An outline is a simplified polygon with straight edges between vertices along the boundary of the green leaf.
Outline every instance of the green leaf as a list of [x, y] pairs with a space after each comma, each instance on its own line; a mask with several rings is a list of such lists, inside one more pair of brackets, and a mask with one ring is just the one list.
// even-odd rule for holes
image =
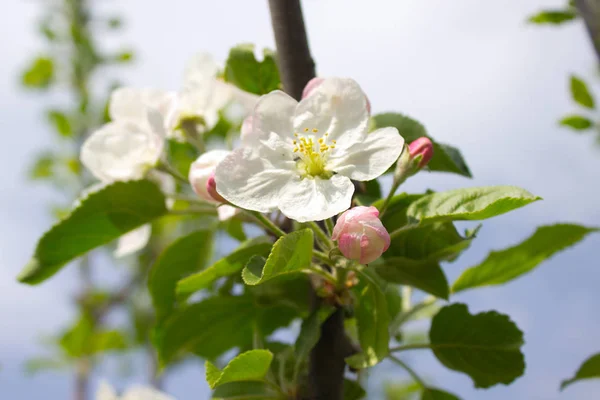
[[245, 283], [249, 285], [256, 285], [282, 275], [299, 272], [309, 266], [312, 258], [312, 253], [314, 241], [312, 229], [304, 229], [302, 230], [293, 232], [281, 237], [276, 241], [266, 262], [263, 262], [261, 257], [253, 257], [242, 272], [242, 277]]
[[571, 75], [570, 80], [570, 89], [573, 100], [582, 106], [591, 109], [595, 109], [595, 102], [593, 97], [588, 88], [586, 83], [581, 79], [575, 75]]
[[224, 369], [220, 370], [210, 362], [206, 361], [206, 378], [211, 390], [223, 384], [232, 382], [249, 381], [262, 381], [265, 377], [268, 371], [274, 355], [269, 350], [256, 349], [240, 354], [230, 361]]
[[343, 400], [360, 400], [366, 397], [366, 391], [362, 387], [359, 382], [352, 380], [348, 379], [344, 379], [344, 387]]
[[225, 66], [224, 77], [226, 81], [232, 83], [241, 89], [245, 91], [259, 95], [263, 95], [280, 88], [281, 83], [274, 53], [266, 48], [263, 52], [264, 58], [261, 62], [257, 60], [254, 53], [254, 46], [251, 44], [242, 44], [231, 49]]
[[265, 337], [284, 324], [288, 324], [298, 314], [290, 312], [291, 307], [275, 306], [264, 307], [257, 304], [252, 296], [227, 296], [211, 297], [185, 307], [176, 309], [167, 321], [156, 328], [154, 341], [158, 351], [160, 363], [162, 367], [191, 351], [201, 357], [212, 360], [234, 347], [243, 348], [251, 348], [255, 327], [260, 327], [260, 333]]
[[177, 294], [183, 296], [189, 295], [199, 290], [207, 288], [216, 280], [222, 277], [231, 275], [241, 270], [248, 262], [252, 256], [267, 256], [272, 246], [268, 237], [261, 237], [260, 238], [251, 240], [243, 244], [237, 249], [227, 256], [204, 270], [180, 280], [177, 284]]
[[538, 13], [528, 18], [528, 22], [535, 24], [546, 24], [557, 25], [565, 23], [573, 20], [577, 18], [576, 11], [571, 9], [566, 9], [564, 10], [545, 10]]
[[62, 370], [68, 368], [70, 365], [67, 359], [66, 360], [54, 357], [55, 358], [46, 357], [48, 358], [34, 358], [30, 359], [25, 362], [25, 370], [28, 375], [33, 375], [42, 372], [50, 370]]
[[541, 199], [522, 189], [514, 186], [490, 186], [486, 187], [467, 188], [435, 193], [425, 196], [411, 204], [407, 211], [408, 218], [423, 223], [430, 223], [438, 221], [471, 220], [481, 220], [493, 217], [524, 206]]
[[134, 60], [134, 55], [133, 51], [129, 50], [125, 50], [118, 53], [114, 56], [114, 62], [121, 63], [128, 63]]
[[434, 147], [434, 154], [431, 160], [428, 164], [428, 170], [453, 173], [468, 177], [472, 176], [470, 171], [459, 150], [451, 146], [439, 143], [433, 140], [428, 134], [424, 126], [417, 121], [407, 116], [396, 113], [385, 113], [373, 116], [373, 119], [375, 128], [380, 128], [388, 126], [396, 127], [407, 143], [409, 143], [421, 137], [428, 137], [432, 140]]
[[52, 177], [54, 173], [54, 167], [56, 163], [55, 156], [51, 153], [45, 152], [38, 156], [30, 170], [29, 175], [31, 179], [44, 179]]
[[148, 287], [156, 313], [157, 319], [159, 321], [168, 316], [175, 306], [176, 302], [176, 295], [175, 291], [178, 280], [183, 276], [188, 275], [205, 267], [211, 256], [212, 250], [212, 232], [201, 230], [179, 238], [165, 249], [154, 264], [148, 278]]
[[509, 384], [524, 373], [525, 366], [524, 357], [520, 349], [523, 344], [523, 334], [508, 316], [492, 311], [472, 315], [465, 304], [452, 304], [441, 309], [439, 313], [433, 318], [429, 334], [431, 347], [438, 360], [448, 368], [468, 374], [473, 380], [476, 388], [487, 388], [500, 383]]
[[463, 237], [458, 233], [454, 225], [449, 222], [438, 222], [432, 224], [420, 226], [415, 226], [410, 229], [400, 230], [392, 235], [390, 248], [383, 254], [385, 258], [401, 257], [416, 260], [432, 260], [439, 261], [444, 260], [453, 261], [463, 251], [469, 247], [476, 231], [469, 236]]
[[588, 228], [583, 226], [571, 224], [556, 224], [552, 225], [539, 227], [533, 235], [518, 245], [499, 251], [492, 251], [484, 261], [478, 265], [468, 269], [461, 274], [452, 287], [452, 291], [456, 292], [477, 287], [503, 284], [533, 270], [536, 266], [556, 253], [580, 241], [589, 233], [598, 231], [598, 228]]
[[390, 321], [386, 297], [376, 280], [367, 270], [358, 271], [362, 283], [355, 307], [355, 313], [357, 324], [359, 341], [362, 351], [360, 354], [354, 355], [345, 360], [350, 366], [360, 369], [373, 366], [382, 361], [389, 354], [389, 335], [388, 328]]
[[418, 382], [410, 381], [400, 382], [402, 383], [393, 382], [395, 383], [386, 382], [384, 387], [385, 395], [385, 400], [414, 400], [415, 397], [412, 395], [421, 391], [422, 387]]
[[303, 321], [300, 332], [297, 338], [294, 349], [296, 358], [296, 362], [294, 370], [294, 377], [297, 377], [302, 364], [308, 357], [313, 348], [319, 340], [321, 332], [321, 326], [331, 315], [336, 310], [330, 306], [324, 306], [314, 311], [307, 319]]
[[593, 122], [589, 119], [583, 116], [577, 115], [569, 115], [560, 120], [560, 125], [568, 127], [578, 131], [586, 130], [591, 128], [593, 126]]
[[53, 83], [55, 76], [55, 70], [54, 61], [48, 57], [41, 56], [35, 59], [27, 69], [23, 73], [21, 77], [21, 81], [24, 86], [31, 89], [46, 89]]
[[47, 113], [47, 118], [49, 122], [59, 134], [62, 137], [69, 138], [73, 136], [73, 130], [68, 116], [63, 112], [59, 110], [49, 110]]
[[573, 377], [562, 382], [560, 389], [562, 390], [571, 384], [581, 380], [589, 379], [594, 378], [600, 378], [600, 353], [597, 353], [586, 360], [580, 367], [576, 373]]
[[461, 400], [453, 394], [434, 388], [428, 387], [422, 392], [421, 400]]
[[264, 382], [250, 381], [248, 382], [233, 382], [224, 384], [218, 387], [213, 393], [213, 399], [228, 400], [269, 400], [271, 399], [276, 400], [282, 398], [276, 393]]
[[90, 336], [89, 342], [90, 348], [89, 353], [90, 355], [113, 351], [121, 351], [127, 349], [127, 341], [125, 335], [121, 332], [117, 330], [104, 330], [95, 332]]
[[56, 273], [67, 263], [93, 249], [102, 245], [107, 244], [124, 234], [166, 214], [165, 197], [156, 184], [146, 180], [139, 181], [117, 182], [91, 194], [81, 201], [80, 205], [69, 215], [45, 233], [38, 243], [33, 257], [18, 276], [18, 281], [29, 284], [39, 284]]
[[376, 265], [375, 270], [377, 274], [387, 281], [397, 284], [402, 284], [414, 287], [441, 298], [448, 299], [449, 295], [449, 289], [446, 277], [436, 260], [414, 260], [400, 257], [386, 258], [383, 265]]

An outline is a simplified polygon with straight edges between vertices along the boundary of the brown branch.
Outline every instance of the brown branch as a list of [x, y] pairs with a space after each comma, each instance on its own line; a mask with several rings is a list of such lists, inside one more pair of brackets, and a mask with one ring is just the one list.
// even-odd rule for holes
[[589, 35], [599, 63], [600, 61], [600, 0], [575, 0], [575, 5], [584, 22]]
[[[315, 76], [315, 64], [311, 56], [304, 22], [301, 7], [299, 0], [269, 0], [272, 24], [277, 48], [278, 66], [285, 91], [297, 100], [301, 98], [303, 89], [307, 82]], [[323, 400], [342, 400], [345, 364], [344, 358], [351, 354], [350, 345], [344, 329], [344, 314], [343, 309], [339, 308], [322, 324], [320, 340], [311, 352], [309, 365], [310, 399]], [[320, 306], [320, 302], [313, 290], [311, 294], [312, 298], [313, 309]]]
[[315, 77], [315, 64], [311, 56], [300, 1], [301, 0], [269, 0], [271, 18], [277, 50], [278, 65], [285, 91], [297, 100], [301, 98], [303, 88], [309, 80]]

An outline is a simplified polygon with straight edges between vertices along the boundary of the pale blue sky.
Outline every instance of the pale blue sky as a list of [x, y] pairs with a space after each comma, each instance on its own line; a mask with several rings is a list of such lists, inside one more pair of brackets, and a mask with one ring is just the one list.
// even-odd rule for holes
[[[562, 6], [565, 1], [520, 0], [488, 2], [477, 0], [414, 0], [392, 1], [305, 0], [305, 12], [311, 44], [320, 75], [351, 76], [359, 82], [370, 97], [374, 112], [397, 111], [409, 114], [424, 123], [434, 137], [461, 148], [475, 176], [472, 181], [444, 174], [426, 174], [407, 183], [407, 189], [415, 191], [493, 184], [517, 184], [546, 199], [517, 212], [486, 222], [472, 248], [459, 261], [445, 267], [450, 279], [485, 257], [489, 250], [509, 246], [530, 235], [537, 225], [568, 221], [600, 226], [600, 150], [590, 136], [576, 135], [557, 127], [557, 117], [576, 110], [567, 95], [567, 75], [573, 71], [594, 81], [594, 59], [582, 26], [575, 24], [557, 29], [532, 27], [523, 23], [526, 16], [542, 7]], [[33, 27], [42, 2], [5, 0], [0, 3], [0, 30], [3, 61], [0, 65], [0, 113], [6, 141], [0, 148], [0, 182], [5, 189], [0, 200], [0, 318], [4, 323], [0, 333], [0, 398], [23, 399], [68, 399], [72, 380], [68, 374], [45, 374], [31, 379], [22, 375], [22, 361], [41, 352], [38, 339], [64, 325], [73, 313], [69, 295], [76, 287], [75, 271], [67, 269], [42, 286], [31, 288], [16, 284], [14, 276], [30, 256], [35, 240], [51, 223], [46, 206], [56, 195], [51, 190], [25, 182], [25, 170], [34, 153], [50, 144], [50, 135], [41, 115], [46, 98], [20, 92], [16, 85], [18, 69], [42, 47]], [[499, 386], [487, 391], [476, 391], [467, 376], [446, 370], [426, 351], [409, 354], [417, 370], [430, 381], [467, 399], [579, 400], [600, 392], [600, 381], [577, 384], [559, 394], [559, 381], [571, 375], [587, 356], [600, 350], [600, 320], [598, 313], [600, 272], [597, 254], [599, 234], [573, 249], [560, 254], [529, 275], [506, 287], [467, 292], [452, 299], [468, 303], [472, 311], [495, 309], [510, 315], [526, 333], [527, 374], [509, 387]], [[266, 1], [164, 1], [124, 0], [96, 2], [103, 12], [122, 14], [128, 24], [124, 34], [103, 39], [107, 48], [130, 43], [140, 60], [122, 76], [124, 81], [137, 86], [178, 87], [186, 59], [204, 49], [224, 61], [229, 47], [244, 41], [274, 47]], [[179, 370], [167, 382], [167, 390], [182, 400], [208, 398], [202, 371], [197, 364]], [[393, 367], [378, 370], [391, 380], [406, 377], [402, 371]], [[100, 273], [108, 281], [115, 281], [119, 271], [111, 267]], [[105, 368], [111, 375], [116, 368]]]

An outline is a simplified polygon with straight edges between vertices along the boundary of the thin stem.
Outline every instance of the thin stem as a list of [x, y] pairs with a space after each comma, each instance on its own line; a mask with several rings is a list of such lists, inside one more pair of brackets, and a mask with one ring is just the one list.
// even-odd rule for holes
[[389, 352], [398, 352], [410, 350], [425, 349], [429, 349], [432, 347], [431, 344], [427, 343], [417, 343], [415, 344], [411, 344], [401, 345], [396, 347], [390, 348]]
[[402, 287], [402, 310], [405, 314], [406, 313], [410, 311], [412, 307], [412, 287], [406, 285]]
[[336, 278], [333, 275], [326, 271], [318, 267], [313, 266], [309, 266], [308, 270], [322, 277], [326, 280], [333, 284], [337, 283], [336, 282]]
[[263, 227], [279, 237], [284, 236], [286, 233], [274, 224], [270, 219], [266, 217], [262, 214], [258, 212], [251, 211], [247, 211], [247, 213], [256, 219]]
[[188, 184], [189, 184], [189, 181], [183, 176], [173, 167], [166, 162], [162, 161], [157, 165], [157, 169], [170, 175], [177, 180], [183, 183]]
[[213, 206], [213, 204], [195, 197], [180, 194], [174, 193], [169, 193], [165, 195], [167, 196], [167, 197], [174, 200], [197, 204], [207, 206]]
[[215, 214], [217, 213], [216, 208], [212, 207], [213, 208], [205, 208], [196, 207], [192, 208], [188, 208], [184, 210], [171, 210], [169, 211], [169, 215], [182, 215], [203, 214]]
[[324, 263], [328, 265], [333, 266], [334, 264], [330, 259], [328, 255], [325, 253], [317, 250], [313, 250], [313, 253], [314, 257], [318, 259]]
[[418, 376], [414, 370], [401, 360], [389, 354], [388, 358], [395, 363], [400, 366], [407, 371], [412, 378], [422, 387], [426, 387], [426, 386], [423, 380]]
[[311, 228], [316, 235], [319, 240], [329, 249], [334, 247], [334, 244], [329, 235], [314, 221], [311, 221], [307, 223]]
[[401, 227], [395, 230], [390, 233], [390, 239], [393, 239], [401, 234], [406, 231], [418, 228], [419, 227], [424, 226], [422, 225], [412, 223], [414, 224], [409, 224]]
[[325, 220], [325, 227], [327, 231], [328, 236], [331, 237], [333, 234], [334, 227], [333, 220], [330, 218], [329, 218]]

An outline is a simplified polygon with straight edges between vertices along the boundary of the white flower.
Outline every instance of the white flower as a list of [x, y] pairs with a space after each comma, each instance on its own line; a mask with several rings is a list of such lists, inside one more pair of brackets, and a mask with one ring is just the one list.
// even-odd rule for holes
[[189, 173], [189, 181], [194, 191], [201, 199], [214, 204], [222, 204], [216, 209], [220, 220], [227, 220], [236, 214], [237, 210], [236, 208], [223, 203], [223, 199], [218, 197], [217, 194], [210, 187], [211, 179], [214, 184], [214, 175], [216, 166], [227, 156], [232, 152], [225, 150], [211, 150], [201, 155], [197, 160], [192, 163]]
[[82, 147], [80, 156], [82, 162], [96, 178], [104, 182], [109, 182], [142, 178], [150, 168], [156, 165], [162, 153], [163, 145], [163, 138], [165, 133], [164, 120], [172, 95], [168, 93], [150, 90], [139, 90], [128, 88], [122, 88], [114, 91], [110, 100], [109, 111], [112, 121], [91, 134]]
[[146, 224], [138, 228], [133, 230], [121, 236], [117, 242], [117, 246], [113, 254], [117, 258], [121, 258], [127, 256], [145, 248], [151, 236], [151, 224]]
[[252, 119], [252, 140], [246, 141], [245, 147], [235, 150], [218, 165], [215, 175], [218, 193], [230, 202], [240, 207], [261, 212], [270, 212], [278, 209], [289, 218], [302, 222], [329, 218], [349, 208], [354, 190], [352, 180], [369, 181], [384, 173], [397, 159], [403, 148], [404, 140], [393, 126], [368, 133], [367, 129], [369, 118], [366, 97], [357, 83], [351, 79], [331, 78], [327, 79], [299, 103], [281, 91], [275, 91], [261, 98], [255, 108]]
[[241, 113], [245, 115], [252, 110], [258, 100], [258, 96], [244, 91], [218, 78], [219, 67], [209, 54], [202, 53], [197, 55], [191, 60], [186, 69], [183, 88], [177, 95], [167, 121], [168, 137], [184, 141], [184, 136], [181, 131], [181, 122], [185, 120], [196, 122], [196, 129], [200, 133], [210, 130], [216, 125], [219, 119], [219, 112], [229, 105], [236, 104], [242, 108]]
[[124, 392], [122, 396], [118, 396], [113, 388], [106, 382], [102, 381], [99, 386], [96, 396], [96, 400], [175, 400], [174, 398], [168, 395], [149, 387], [139, 386], [133, 386]]

